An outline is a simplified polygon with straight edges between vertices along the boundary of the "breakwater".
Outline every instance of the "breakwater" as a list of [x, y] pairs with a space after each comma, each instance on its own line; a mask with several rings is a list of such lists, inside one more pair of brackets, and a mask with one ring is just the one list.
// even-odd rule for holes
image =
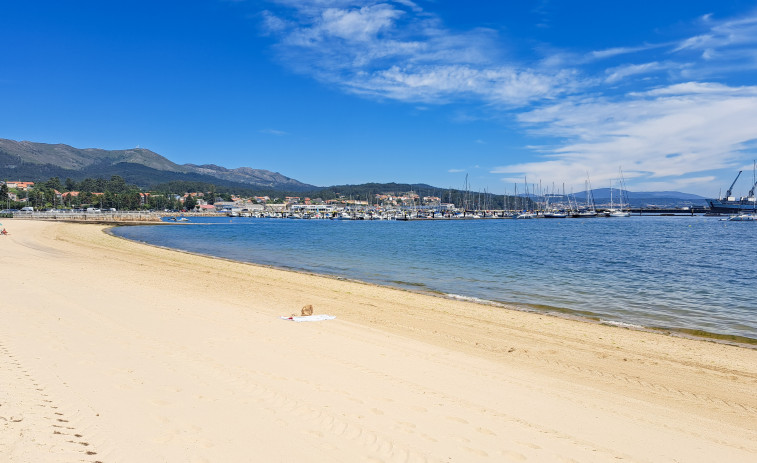
[[78, 212], [60, 211], [38, 212], [14, 212], [11, 218], [18, 219], [51, 220], [96, 223], [161, 223], [161, 218], [158, 214], [151, 212], [133, 212], [129, 211], [119, 212]]

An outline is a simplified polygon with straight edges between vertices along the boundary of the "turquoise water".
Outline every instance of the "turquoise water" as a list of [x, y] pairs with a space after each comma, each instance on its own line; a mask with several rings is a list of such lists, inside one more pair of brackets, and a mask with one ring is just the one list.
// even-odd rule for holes
[[237, 260], [332, 275], [412, 289], [551, 310], [573, 312], [610, 322], [673, 329], [701, 330], [712, 333], [757, 339], [757, 251], [757, 222], [724, 222], [708, 217], [633, 217], [627, 218], [441, 221], [346, 221], [230, 218], [216, 219], [193, 219], [190, 225], [118, 227], [114, 234], [153, 244]]

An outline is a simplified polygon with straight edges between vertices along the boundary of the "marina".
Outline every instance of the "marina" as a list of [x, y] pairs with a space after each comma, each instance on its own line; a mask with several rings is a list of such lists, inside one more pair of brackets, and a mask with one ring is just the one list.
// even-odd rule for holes
[[533, 211], [495, 210], [452, 211], [448, 212], [434, 210], [418, 211], [397, 209], [393, 210], [387, 210], [364, 208], [347, 212], [334, 209], [324, 209], [312, 211], [302, 210], [295, 212], [290, 211], [240, 210], [226, 212], [222, 214], [228, 217], [233, 217], [305, 219], [342, 220], [459, 220], [464, 219], [468, 220], [483, 219], [565, 218], [608, 217], [651, 216], [686, 216], [705, 215], [716, 216], [729, 214], [712, 212], [711, 208], [699, 207], [681, 207], [677, 208], [663, 207], [646, 207], [644, 208], [631, 208], [621, 211], [600, 208], [593, 212], [583, 213], [578, 211], [572, 212], [561, 210], [537, 210]]

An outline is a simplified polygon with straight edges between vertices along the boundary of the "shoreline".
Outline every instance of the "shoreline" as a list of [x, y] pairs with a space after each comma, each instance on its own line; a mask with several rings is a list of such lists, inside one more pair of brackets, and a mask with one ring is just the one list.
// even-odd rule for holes
[[[598, 462], [621, 458], [633, 461], [754, 461], [757, 451], [757, 353], [755, 349], [492, 307], [366, 283], [283, 270], [163, 248], [103, 233], [104, 225], [24, 221], [12, 223], [11, 235], [0, 238], [0, 264], [9, 269], [0, 315], [0, 453], [11, 461], [246, 461], [253, 455], [261, 461], [449, 461], [486, 462], [567, 459]], [[280, 319], [306, 304], [312, 304], [317, 314], [335, 315], [337, 319], [318, 323], [291, 323]]]
[[[541, 304], [481, 299], [477, 297], [447, 293], [431, 289], [417, 289], [412, 286], [426, 287], [425, 285], [399, 281], [372, 282], [333, 274], [315, 272], [300, 268], [274, 265], [240, 260], [169, 247], [129, 238], [112, 233], [113, 229], [122, 226], [139, 226], [162, 225], [147, 223], [112, 223], [103, 231], [111, 236], [140, 244], [166, 250], [180, 252], [201, 257], [224, 260], [230, 262], [295, 273], [387, 288], [451, 300], [456, 300], [521, 312], [539, 314], [588, 323], [593, 323], [620, 328], [725, 344], [750, 349], [757, 349], [757, 338], [709, 331], [695, 328], [660, 326], [648, 326], [620, 321], [602, 319], [599, 313]], [[165, 225], [217, 225], [212, 223], [175, 224], [166, 222]]]

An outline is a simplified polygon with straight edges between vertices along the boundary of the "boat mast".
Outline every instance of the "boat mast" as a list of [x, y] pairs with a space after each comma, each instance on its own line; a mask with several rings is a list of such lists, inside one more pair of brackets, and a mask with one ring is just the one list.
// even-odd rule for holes
[[[622, 212], [624, 204], [623, 195], [627, 193], [625, 185], [624, 177], [621, 166], [620, 168], [619, 166], [620, 180], [619, 203], [619, 208]], [[630, 212], [630, 199], [628, 202], [628, 207]], [[627, 196], [626, 199], [628, 199]]]
[[614, 211], [613, 195], [612, 180], [611, 178], [610, 180], [610, 211]]

